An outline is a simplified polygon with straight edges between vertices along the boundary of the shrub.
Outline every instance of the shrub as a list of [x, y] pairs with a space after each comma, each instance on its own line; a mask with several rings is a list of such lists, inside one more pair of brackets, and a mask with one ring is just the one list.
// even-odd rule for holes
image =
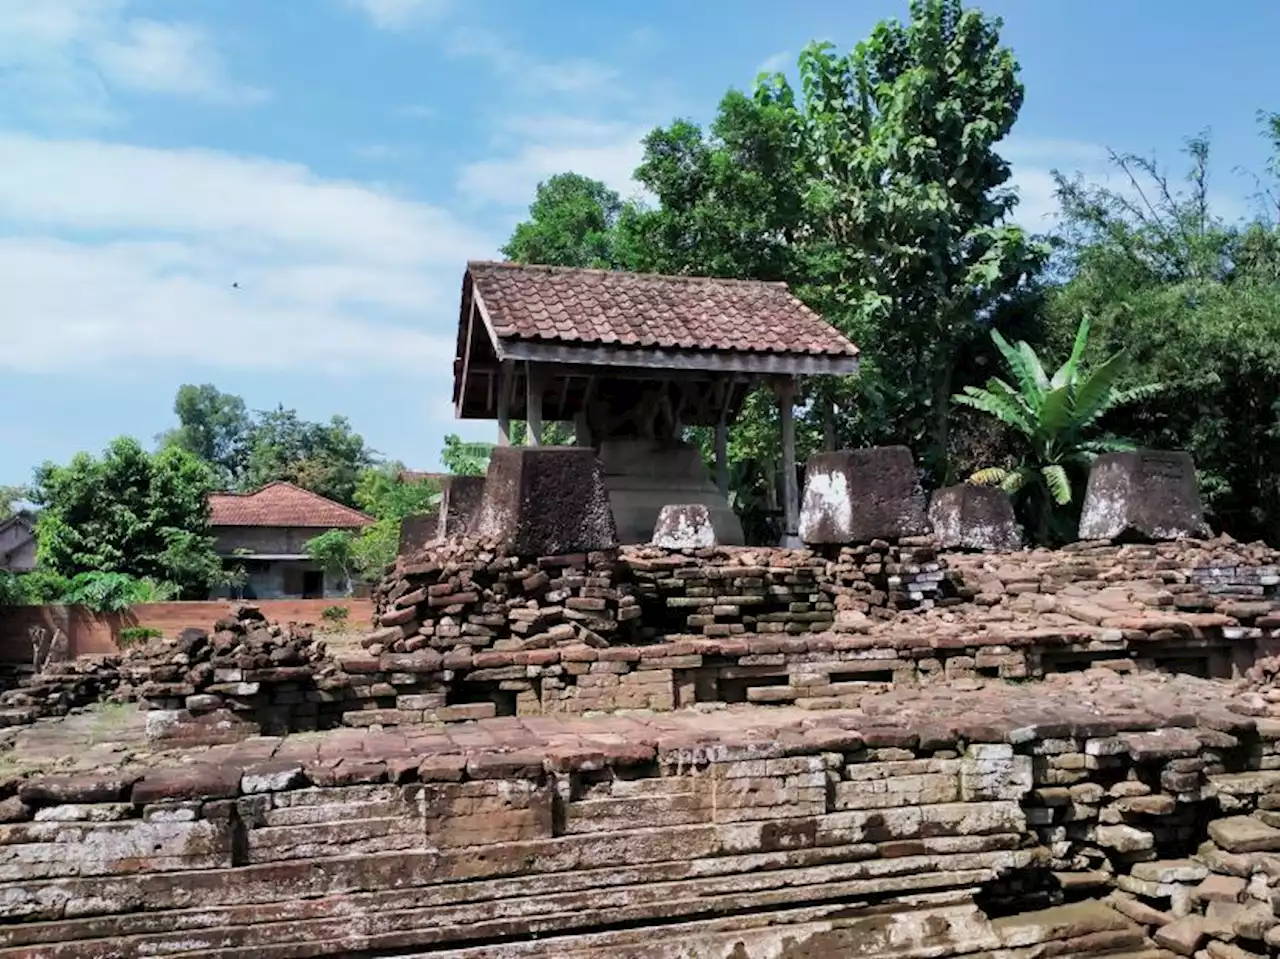
[[343, 627], [347, 623], [350, 613], [349, 608], [341, 605], [331, 605], [323, 610], [321, 614], [322, 619], [331, 627], [337, 629]]
[[154, 627], [127, 627], [119, 631], [118, 640], [121, 647], [126, 649], [136, 645], [143, 644], [152, 639], [160, 638], [163, 634], [161, 630]]

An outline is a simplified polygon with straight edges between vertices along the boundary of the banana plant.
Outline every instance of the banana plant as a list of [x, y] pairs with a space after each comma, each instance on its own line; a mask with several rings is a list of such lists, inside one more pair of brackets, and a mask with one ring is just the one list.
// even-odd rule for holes
[[1015, 382], [992, 377], [984, 387], [967, 387], [952, 399], [994, 417], [1021, 436], [1026, 450], [1014, 468], [991, 466], [977, 471], [968, 478], [972, 484], [998, 486], [1019, 500], [1031, 521], [1038, 543], [1071, 538], [1075, 531], [1069, 528], [1076, 485], [1098, 454], [1134, 449], [1132, 442], [1100, 432], [1100, 421], [1112, 409], [1150, 397], [1164, 388], [1157, 383], [1121, 389], [1117, 384], [1128, 370], [1129, 356], [1123, 349], [1089, 371], [1081, 365], [1091, 327], [1087, 315], [1079, 325], [1070, 358], [1050, 377], [1034, 349], [1022, 340], [1012, 346], [994, 329], [990, 334]]

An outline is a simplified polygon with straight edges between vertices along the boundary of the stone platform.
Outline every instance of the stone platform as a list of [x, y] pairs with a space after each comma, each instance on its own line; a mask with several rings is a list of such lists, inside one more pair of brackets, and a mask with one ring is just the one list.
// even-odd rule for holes
[[[1161, 955], [1150, 938], [1177, 924], [1209, 923], [1214, 881], [1259, 923], [1263, 953], [1280, 835], [1269, 819], [1280, 800], [1280, 723], [1251, 716], [1257, 702], [1230, 682], [1093, 669], [1029, 685], [973, 680], [865, 696], [860, 708], [819, 711], [743, 705], [646, 715], [513, 717], [403, 730], [343, 730], [152, 753], [141, 743], [118, 742], [115, 765], [91, 770], [75, 753], [3, 786], [0, 850], [0, 956], [30, 957], [571, 956], [758, 957]], [[1196, 926], [1197, 947], [1212, 937]]]

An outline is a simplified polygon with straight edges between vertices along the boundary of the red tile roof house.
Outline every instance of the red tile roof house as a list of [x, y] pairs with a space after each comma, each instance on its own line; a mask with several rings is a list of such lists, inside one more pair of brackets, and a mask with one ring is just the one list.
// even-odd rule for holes
[[[316, 598], [346, 595], [347, 585], [340, 574], [325, 571], [307, 557], [306, 542], [330, 529], [358, 530], [374, 522], [372, 517], [287, 482], [273, 482], [252, 493], [216, 493], [209, 496], [210, 522], [215, 540], [215, 549], [227, 565], [243, 564], [248, 579], [238, 594], [247, 599]], [[223, 588], [222, 595], [229, 595], [230, 590]]]

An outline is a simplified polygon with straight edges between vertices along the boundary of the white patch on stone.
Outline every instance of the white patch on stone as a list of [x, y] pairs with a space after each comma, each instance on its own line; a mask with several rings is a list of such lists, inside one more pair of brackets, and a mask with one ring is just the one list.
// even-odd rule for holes
[[128, 818], [132, 812], [132, 803], [103, 803], [101, 804], [67, 804], [48, 807], [37, 810], [34, 817], [37, 822], [53, 821], [64, 822], [109, 822]]
[[708, 510], [701, 504], [664, 506], [656, 523], [652, 541], [654, 545], [673, 550], [709, 548], [717, 545], [717, 539]]
[[178, 710], [151, 710], [146, 713], [145, 728], [147, 740], [167, 739], [181, 725], [183, 718], [183, 712]]
[[241, 790], [245, 795], [264, 793], [286, 791], [300, 784], [302, 780], [302, 767], [298, 765], [273, 771], [256, 773], [247, 771], [241, 778]]
[[799, 527], [801, 540], [808, 541], [816, 534], [819, 526], [828, 521], [835, 529], [846, 530], [852, 528], [853, 512], [852, 496], [847, 476], [843, 472], [831, 471], [814, 474], [806, 483], [804, 500], [801, 511]]

